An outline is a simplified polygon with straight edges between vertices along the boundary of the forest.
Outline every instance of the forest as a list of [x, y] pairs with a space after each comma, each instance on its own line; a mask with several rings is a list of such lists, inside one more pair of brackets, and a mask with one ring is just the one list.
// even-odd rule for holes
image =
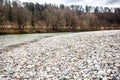
[[43, 4], [28, 2], [21, 3], [20, 1], [16, 0], [12, 1], [12, 2], [9, 0], [0, 0], [0, 34], [13, 33], [30, 33], [39, 32], [37, 33], [44, 32], [65, 32], [86, 31], [105, 30], [107, 30], [120, 29], [120, 8], [116, 8], [102, 7], [97, 6], [95, 7], [87, 5], [84, 7], [80, 5], [72, 5], [68, 6], [61, 4], [62, 5], [48, 4]]

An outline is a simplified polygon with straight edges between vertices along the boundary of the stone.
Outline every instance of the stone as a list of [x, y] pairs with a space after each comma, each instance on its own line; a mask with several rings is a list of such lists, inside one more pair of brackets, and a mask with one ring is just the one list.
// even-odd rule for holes
[[116, 80], [118, 79], [114, 76], [113, 75], [112, 80]]
[[[120, 35], [119, 37], [120, 32], [112, 31], [109, 33], [103, 31], [102, 33], [100, 32], [96, 34], [93, 34], [97, 32], [81, 33], [77, 33], [69, 35], [63, 35], [49, 38], [40, 40], [38, 38], [38, 42], [27, 44], [28, 45], [18, 47], [7, 52], [3, 52], [0, 56], [2, 58], [0, 62], [0, 76], [3, 75], [5, 76], [0, 77], [0, 80], [27, 80], [110, 80], [118, 80], [120, 77], [120, 72], [119, 74], [120, 69], [119, 67], [120, 55], [120, 51], [119, 50], [115, 50], [115, 48], [119, 47]], [[112, 34], [117, 34], [117, 37], [112, 38], [108, 36]], [[109, 44], [111, 44], [115, 46], [111, 48], [110, 48]], [[13, 56], [14, 60], [14, 63], [13, 61], [10, 56]], [[13, 71], [15, 72], [13, 74], [12, 70]], [[116, 43], [117, 40], [118, 43]]]
[[105, 71], [99, 70], [101, 71], [98, 71], [97, 75], [103, 76], [104, 74], [105, 76]]
[[102, 80], [108, 80], [108, 77], [105, 76], [105, 78], [104, 76]]
[[46, 78], [42, 78], [39, 80], [46, 80]]

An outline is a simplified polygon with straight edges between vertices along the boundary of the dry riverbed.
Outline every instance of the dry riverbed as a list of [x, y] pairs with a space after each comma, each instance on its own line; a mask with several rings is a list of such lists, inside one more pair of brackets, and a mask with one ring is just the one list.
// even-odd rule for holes
[[110, 80], [119, 80], [120, 78], [120, 30], [114, 30], [110, 31], [101, 31], [91, 32], [73, 33], [65, 35], [61, 35], [38, 40], [33, 43], [29, 42], [29, 44], [23, 45], [7, 51], [1, 51], [0, 56], [0, 80]]
[[0, 35], [0, 52], [3, 51], [8, 51], [17, 47], [18, 47], [29, 44], [29, 43], [33, 43], [39, 41], [39, 40], [44, 39], [50, 37], [57, 36], [63, 34], [70, 34], [68, 33], [39, 33], [41, 34], [37, 33], [39, 34], [22, 34], [14, 35], [16, 34], [12, 35]]

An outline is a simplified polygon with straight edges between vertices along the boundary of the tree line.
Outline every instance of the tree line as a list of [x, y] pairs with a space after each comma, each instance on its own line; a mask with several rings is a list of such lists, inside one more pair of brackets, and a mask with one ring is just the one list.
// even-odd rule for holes
[[21, 2], [17, 0], [12, 2], [9, 0], [0, 0], [0, 27], [1, 29], [5, 27], [5, 26], [12, 25], [17, 26], [15, 27], [22, 31], [28, 27], [25, 26], [30, 26], [30, 28], [35, 29], [39, 32], [40, 30], [38, 29], [43, 29], [44, 27], [46, 31], [80, 31], [95, 30], [108, 29], [120, 29], [120, 8], [99, 7], [85, 6], [85, 7], [78, 5], [76, 5], [66, 6], [62, 4], [58, 6], [54, 4], [43, 4], [28, 2], [21, 3]]

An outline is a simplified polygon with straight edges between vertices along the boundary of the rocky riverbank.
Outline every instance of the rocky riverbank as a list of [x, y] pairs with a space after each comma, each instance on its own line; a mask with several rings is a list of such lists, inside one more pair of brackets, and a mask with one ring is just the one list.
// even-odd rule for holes
[[12, 51], [4, 52], [4, 51], [0, 53], [0, 80], [119, 80], [120, 78], [120, 30], [115, 30], [111, 31], [104, 31], [92, 32], [74, 33], [66, 35], [61, 35], [44, 39], [41, 40], [37, 42], [21, 46], [21, 47], [10, 50]]

